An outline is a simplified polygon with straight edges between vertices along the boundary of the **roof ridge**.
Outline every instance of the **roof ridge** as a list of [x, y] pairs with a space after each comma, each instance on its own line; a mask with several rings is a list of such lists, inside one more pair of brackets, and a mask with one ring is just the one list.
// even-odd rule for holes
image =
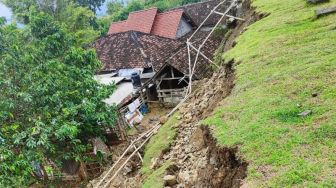
[[130, 12], [129, 14], [137, 13], [142, 12], [143, 12], [155, 9], [158, 10], [160, 10], [156, 7], [151, 7], [153, 8], [146, 9], [135, 11]]
[[202, 1], [194, 3], [191, 3], [183, 5], [169, 9], [166, 11], [178, 9], [183, 9], [181, 8], [186, 7], [200, 4], [212, 2], [210, 1], [218, 1], [216, 0], [202, 0]]
[[179, 11], [185, 12], [184, 11], [182, 8], [178, 9], [179, 8], [175, 9], [163, 12], [157, 14], [160, 15], [166, 14]]
[[136, 33], [149, 36], [159, 38], [166, 39], [174, 41], [177, 39], [174, 39], [170, 38], [157, 35], [154, 35], [150, 33], [141, 32], [141, 31], [132, 30], [128, 30], [128, 31], [119, 32], [117, 33], [108, 34], [105, 36], [100, 37], [102, 38], [96, 39], [99, 40], [105, 38], [114, 36], [115, 35], [129, 33]]

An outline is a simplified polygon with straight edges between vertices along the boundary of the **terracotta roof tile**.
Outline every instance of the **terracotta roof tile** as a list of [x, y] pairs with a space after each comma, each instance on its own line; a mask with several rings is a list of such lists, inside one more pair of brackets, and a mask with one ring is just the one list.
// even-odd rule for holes
[[91, 46], [96, 49], [97, 54], [99, 58], [102, 62], [103, 66], [102, 70], [106, 71], [114, 69], [139, 68], [148, 68], [152, 62], [155, 68], [159, 69], [162, 64], [160, 61], [168, 58], [174, 51], [174, 50], [179, 49], [180, 46], [185, 44], [185, 42], [143, 33], [139, 32], [131, 31], [115, 34], [106, 36], [95, 41]]
[[179, 26], [181, 19], [181, 18], [183, 14], [183, 10], [181, 9], [179, 9], [175, 10], [157, 14], [154, 24], [152, 32], [151, 31], [152, 34], [164, 37], [175, 39], [176, 37], [177, 30]]
[[130, 13], [128, 18], [127, 21], [127, 31], [134, 30], [132, 31], [137, 31], [150, 34], [149, 33], [151, 32], [155, 18], [157, 14], [158, 10], [157, 8], [154, 8], [145, 10], [141, 11], [138, 11]]
[[112, 23], [109, 29], [108, 34], [112, 34], [124, 32], [127, 30], [127, 21], [122, 21], [118, 22]]
[[[190, 33], [179, 39], [174, 39], [166, 38], [140, 32], [128, 31], [129, 32], [120, 33], [106, 36], [96, 41], [91, 46], [96, 49], [97, 54], [103, 65], [102, 71], [106, 71], [114, 69], [139, 68], [145, 68], [153, 64], [155, 71], [160, 70], [165, 64], [169, 64], [185, 74], [187, 74], [189, 70], [188, 63], [188, 58], [187, 47], [185, 42], [192, 33]], [[222, 40], [212, 36], [201, 50], [207, 56], [212, 59]], [[207, 60], [200, 56], [199, 58], [199, 62], [196, 67], [195, 72], [196, 78], [201, 78], [206, 76], [210, 72], [210, 64]], [[199, 46], [204, 38], [209, 34], [209, 32], [203, 31], [198, 33], [194, 36], [198, 41], [192, 41], [195, 46]], [[197, 54], [193, 51], [193, 56]]]

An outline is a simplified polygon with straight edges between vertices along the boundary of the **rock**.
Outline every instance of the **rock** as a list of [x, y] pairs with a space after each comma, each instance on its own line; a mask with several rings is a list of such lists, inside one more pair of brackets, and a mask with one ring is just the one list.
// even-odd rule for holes
[[312, 97], [317, 97], [318, 95], [317, 91], [316, 93], [315, 91], [313, 94], [312, 92]]
[[198, 162], [197, 163], [197, 167], [204, 168], [207, 166], [207, 162], [205, 158], [200, 158]]
[[124, 168], [127, 173], [132, 172], [133, 171], [132, 166], [128, 165], [127, 164]]
[[316, 4], [325, 2], [329, 2], [329, 0], [307, 0], [307, 3]]
[[191, 179], [189, 172], [187, 171], [183, 171], [185, 172], [180, 172], [179, 175], [179, 179], [180, 181], [185, 183], [186, 182], [190, 182], [190, 177]]
[[211, 157], [209, 161], [211, 165], [217, 165], [217, 160], [213, 157]]
[[162, 116], [161, 118], [160, 116], [160, 124], [162, 124], [162, 125], [166, 123], [167, 121], [167, 117], [166, 116]]
[[336, 7], [332, 7], [328, 8], [324, 8], [318, 9], [315, 11], [316, 16], [319, 17], [324, 16], [322, 15], [327, 15], [332, 13], [336, 13]]
[[177, 179], [175, 175], [167, 175], [163, 177], [165, 184], [165, 185], [172, 186], [177, 184]]
[[311, 110], [307, 110], [303, 112], [297, 115], [300, 115], [298, 116], [304, 117], [308, 116], [312, 114], [312, 111]]

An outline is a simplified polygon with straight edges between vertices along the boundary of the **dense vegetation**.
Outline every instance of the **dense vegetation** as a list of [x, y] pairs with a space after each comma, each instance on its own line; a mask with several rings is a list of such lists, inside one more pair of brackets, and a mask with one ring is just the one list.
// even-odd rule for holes
[[[231, 96], [224, 100], [223, 105], [216, 110], [214, 115], [208, 118], [204, 123], [215, 126], [215, 134], [221, 144], [227, 146], [239, 146], [242, 155], [246, 160], [250, 161], [248, 177], [248, 187], [336, 187], [336, 128], [335, 124], [336, 118], [335, 108], [336, 104], [336, 44], [336, 13], [316, 19], [314, 13], [314, 9], [335, 5], [336, 0], [320, 5], [308, 5], [304, 0], [254, 0], [253, 5], [257, 7], [257, 11], [271, 13], [267, 17], [250, 26], [245, 33], [240, 36], [235, 47], [222, 57], [227, 60], [234, 58], [236, 62], [241, 62], [236, 67], [236, 85]], [[313, 112], [305, 117], [297, 115], [307, 110]]]
[[115, 114], [115, 108], [106, 106], [102, 101], [110, 95], [115, 87], [99, 85], [93, 78], [94, 74], [100, 69], [101, 64], [93, 50], [89, 50], [82, 48], [91, 41], [80, 34], [92, 31], [88, 17], [82, 16], [82, 12], [89, 13], [89, 9], [72, 5], [63, 11], [64, 17], [57, 17], [34, 6], [30, 6], [27, 10], [16, 15], [23, 16], [26, 20], [24, 28], [17, 28], [16, 24], [5, 25], [5, 20], [1, 18], [0, 29], [0, 157], [0, 187], [23, 187], [33, 180], [34, 171], [40, 168], [49, 174], [58, 174], [56, 166], [61, 166], [62, 161], [70, 159], [78, 161], [82, 161], [86, 159], [85, 153], [90, 152], [90, 138], [100, 137], [106, 128], [114, 126]]

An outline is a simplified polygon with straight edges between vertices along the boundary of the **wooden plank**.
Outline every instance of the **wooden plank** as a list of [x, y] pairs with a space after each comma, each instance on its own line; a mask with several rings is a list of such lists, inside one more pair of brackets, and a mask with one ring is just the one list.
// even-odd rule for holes
[[185, 77], [175, 77], [173, 78], [162, 78], [162, 80], [179, 80]]
[[157, 90], [157, 92], [173, 92], [176, 91], [174, 92], [179, 91], [185, 91], [185, 88], [180, 88], [182, 89], [167, 89]]
[[173, 97], [182, 98], [185, 96], [182, 94], [178, 95], [161, 95], [157, 97], [162, 98], [172, 98]]

